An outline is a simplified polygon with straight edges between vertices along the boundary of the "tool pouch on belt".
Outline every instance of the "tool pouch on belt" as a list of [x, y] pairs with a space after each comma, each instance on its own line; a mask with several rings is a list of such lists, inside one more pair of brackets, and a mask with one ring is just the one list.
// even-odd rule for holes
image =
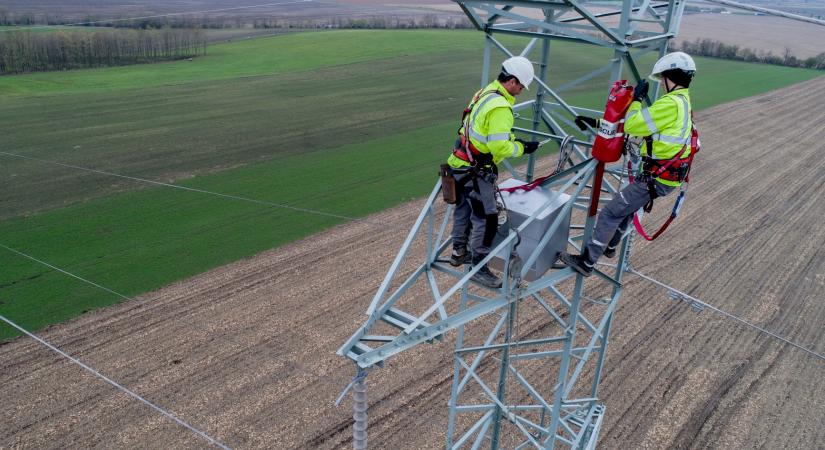
[[451, 168], [448, 164], [441, 164], [439, 172], [441, 179], [443, 200], [448, 204], [455, 204], [457, 200], [456, 189], [456, 181], [453, 175]]

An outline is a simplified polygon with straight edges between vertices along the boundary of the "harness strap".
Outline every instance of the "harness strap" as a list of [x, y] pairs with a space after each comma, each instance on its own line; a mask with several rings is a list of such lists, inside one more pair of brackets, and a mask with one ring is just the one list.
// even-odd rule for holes
[[[678, 154], [673, 158], [666, 160], [665, 164], [656, 172], [655, 176], [659, 176], [671, 165], [676, 161], [682, 161], [687, 160], [687, 167], [684, 180], [670, 216], [656, 232], [652, 236], [645, 232], [638, 217], [638, 213], [634, 213], [633, 220], [634, 226], [637, 232], [647, 241], [652, 241], [658, 238], [670, 225], [678, 216], [684, 201], [686, 194], [686, 186], [689, 181], [689, 173], [692, 166], [693, 159], [700, 149], [696, 127], [692, 125], [689, 140]], [[644, 206], [644, 211], [649, 213], [652, 209], [654, 199], [658, 197], [658, 193], [655, 190], [655, 178], [653, 173], [647, 172], [648, 190], [652, 199]], [[680, 158], [684, 153], [689, 144], [691, 148], [691, 153], [688, 158]], [[653, 141], [646, 138], [648, 145], [647, 150], [650, 155]], [[628, 173], [632, 172], [632, 164], [628, 161]], [[635, 182], [634, 178], [631, 173], [629, 178], [631, 183]]]
[[[688, 146], [686, 145], [672, 158], [663, 160], [646, 157], [644, 159], [645, 166], [644, 171], [654, 178], [661, 178], [670, 181], [682, 181], [682, 174], [680, 173], [683, 169], [682, 165], [687, 165], [684, 169], [685, 177], [690, 169], [690, 164], [693, 163], [693, 155], [686, 158], [682, 158]], [[677, 162], [679, 165], [674, 167]]]
[[[466, 136], [468, 128], [472, 121], [470, 117], [472, 110], [481, 98], [496, 91], [491, 90], [489, 91], [480, 92], [476, 94], [468, 107], [464, 109], [461, 120], [461, 124], [458, 129], [457, 132], [460, 138], [459, 140], [460, 146], [454, 150], [454, 154], [460, 159], [468, 163], [473, 166], [475, 166], [476, 162], [473, 157], [470, 140]], [[461, 133], [462, 127], [465, 131], [464, 135]]]
[[650, 197], [649, 201], [643, 206], [643, 210], [647, 213], [651, 212], [654, 204], [654, 200], [659, 197], [658, 193], [655, 187], [655, 180], [652, 176], [648, 176], [647, 183], [648, 193]]
[[[457, 148], [454, 152], [455, 156], [473, 166], [480, 165], [485, 166], [494, 164], [492, 154], [479, 151], [472, 143], [469, 136], [471, 136], [480, 142], [486, 143], [491, 140], [500, 140], [502, 136], [494, 134], [494, 135], [483, 136], [475, 132], [473, 125], [481, 110], [485, 104], [494, 99], [501, 96], [497, 90], [487, 90], [476, 95], [470, 105], [464, 111], [462, 118], [462, 124], [458, 131], [460, 138], [461, 148]], [[464, 133], [460, 133], [463, 127]], [[506, 138], [509, 139], [509, 133]]]
[[[693, 138], [695, 127], [693, 124], [693, 116], [690, 110], [688, 100], [682, 95], [677, 95], [673, 98], [678, 98], [681, 103], [684, 110], [683, 128], [680, 136], [668, 136], [659, 134], [657, 129], [655, 135], [645, 136], [645, 148], [647, 152], [647, 156], [643, 156], [646, 166], [644, 170], [656, 178], [661, 178], [668, 181], [682, 181], [686, 179], [693, 156], [698, 149], [694, 151], [693, 146]], [[681, 150], [674, 156], [666, 160], [661, 160], [653, 158], [653, 143], [656, 140], [673, 144], [683, 144]], [[690, 146], [691, 154], [689, 158], [681, 158]], [[679, 163], [679, 167], [675, 168], [671, 168], [675, 163]], [[654, 130], [655, 126], [649, 126], [650, 130]], [[685, 171], [683, 176], [681, 171]]]
[[[461, 136], [460, 143], [460, 147], [455, 149], [453, 153], [456, 157], [474, 166], [477, 162], [482, 165], [493, 165], [493, 158], [491, 154], [480, 152], [465, 136]], [[470, 149], [469, 153], [466, 149]]]
[[634, 213], [633, 220], [634, 226], [637, 232], [647, 241], [652, 241], [658, 238], [669, 226], [673, 221], [677, 218], [684, 200], [686, 191], [683, 188], [680, 192], [670, 216], [658, 230], [651, 236], [646, 233], [641, 224], [637, 213]]

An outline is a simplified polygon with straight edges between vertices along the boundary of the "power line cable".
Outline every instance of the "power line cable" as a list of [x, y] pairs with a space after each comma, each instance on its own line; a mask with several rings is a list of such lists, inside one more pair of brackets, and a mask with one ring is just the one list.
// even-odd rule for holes
[[[1, 244], [0, 247], [21, 256], [58, 271], [66, 275], [105, 291], [126, 300], [132, 301], [134, 299], [104, 286], [55, 266], [33, 256]], [[326, 374], [320, 374], [313, 369], [295, 361], [286, 361], [287, 365], [303, 372], [308, 375], [316, 377], [320, 381], [339, 390], [342, 385], [341, 380], [332, 377]], [[179, 318], [176, 321], [185, 325], [194, 330], [211, 332], [209, 333], [217, 339], [226, 342], [239, 346], [245, 345], [233, 339], [223, 336], [216, 336], [212, 335], [213, 330], [186, 320]], [[373, 404], [373, 406], [382, 405], [392, 408], [395, 407], [407, 407], [406, 399], [400, 398], [392, 400], [383, 399]], [[401, 411], [400, 414], [406, 417], [412, 417], [417, 421], [422, 421], [440, 425], [442, 423], [432, 418], [424, 418], [410, 410], [411, 411]], [[14, 327], [28, 335], [31, 335], [19, 326]], [[272, 351], [272, 347], [263, 347], [267, 351]], [[277, 353], [273, 355], [280, 358], [281, 354]], [[289, 330], [285, 332], [292, 334]]]
[[[323, 384], [339, 389], [342, 384], [340, 380], [326, 374], [320, 374], [303, 364], [293, 361], [286, 361], [286, 365], [294, 368], [307, 374], [315, 377]], [[415, 421], [428, 423], [440, 426], [444, 424], [440, 421], [433, 418], [423, 417], [412, 410], [400, 410], [395, 414], [401, 417], [411, 418]], [[372, 403], [372, 407], [376, 407], [382, 405], [389, 408], [408, 407], [407, 398], [397, 398], [391, 400], [385, 399], [381, 399]], [[0, 319], [41, 343], [55, 350], [51, 345], [17, 325], [0, 314]], [[199, 327], [190, 322], [183, 322], [192, 329], [203, 331], [210, 331], [203, 327]], [[151, 404], [139, 397], [135, 397], [147, 404], [154, 409], [163, 412], [164, 410]], [[81, 363], [70, 357], [68, 358], [79, 364], [86, 369], [95, 373], [97, 372]], [[217, 337], [219, 339], [239, 345], [241, 344], [230, 339], [222, 337]], [[214, 445], [226, 449], [228, 448], [215, 439]], [[173, 416], [171, 418], [186, 426], [184, 422], [180, 421]], [[272, 348], [266, 347], [267, 351]], [[63, 354], [59, 349], [58, 353]], [[107, 382], [114, 383], [107, 379]], [[192, 430], [197, 432], [197, 428]], [[132, 393], [131, 396], [137, 396]], [[203, 435], [208, 439], [207, 435]]]
[[66, 271], [60, 268], [27, 254], [1, 244], [0, 247], [18, 255], [32, 260], [38, 263], [76, 279], [91, 285], [100, 289], [127, 300], [131, 300], [131, 298], [79, 276]]
[[26, 330], [4, 316], [0, 314], [0, 320], [21, 332], [58, 354], [72, 362], [123, 392], [136, 399], [158, 412], [194, 433], [202, 437], [212, 444], [224, 450], [231, 450], [227, 446], [169, 412], [144, 398], [73, 357], [41, 338]]
[[799, 349], [815, 357], [825, 361], [825, 356], [788, 339], [754, 324], [732, 314], [722, 310], [696, 298], [641, 273], [628, 265], [626, 271], [661, 287], [666, 289], [670, 292], [675, 293], [683, 298], [701, 306], [716, 312], [728, 318], [736, 321], [767, 335]]
[[109, 19], [94, 21], [79, 22], [67, 24], [51, 25], [45, 25], [25, 27], [13, 27], [9, 29], [2, 29], [0, 32], [17, 31], [23, 31], [36, 29], [80, 26], [84, 26], [108, 23], [160, 18], [194, 14], [201, 14], [239, 10], [259, 8], [264, 7], [317, 2], [316, 0], [295, 0], [293, 1], [244, 6], [207, 10], [171, 13], [147, 16], [136, 17], [116, 19]]
[[[671, 292], [675, 292], [683, 297], [730, 318], [802, 350], [820, 359], [825, 360], [825, 356], [819, 354], [796, 343], [744, 320], [734, 315], [721, 310], [709, 304], [649, 277], [628, 266], [627, 271], [664, 288]], [[84, 282], [110, 293], [127, 300], [132, 300], [132, 298], [89, 280], [62, 269], [25, 253], [0, 244], [2, 248], [56, 270], [66, 275]], [[61, 352], [42, 340], [4, 318], [0, 316], [5, 321], [15, 328], [39, 341], [50, 348], [67, 357], [91, 372], [97, 374], [97, 372]], [[320, 379], [331, 377], [319, 375], [311, 369], [299, 363], [291, 361], [290, 364], [308, 374], [313, 375]], [[130, 391], [124, 390], [129, 394], [161, 412], [165, 411], [153, 405]], [[400, 401], [394, 401], [382, 400], [381, 403], [390, 407], [396, 402], [400, 406]], [[102, 376], [104, 380], [117, 387], [123, 387]], [[239, 345], [241, 344], [227, 338], [222, 337], [218, 338]], [[203, 329], [187, 321], [183, 321], [189, 326], [199, 329]], [[186, 424], [173, 416], [168, 416], [185, 426]], [[220, 442], [214, 441], [215, 445], [225, 448]], [[211, 439], [207, 435], [203, 434], [204, 438]], [[328, 385], [334, 385], [331, 381]], [[412, 411], [406, 414], [411, 415]], [[197, 432], [197, 428], [192, 431]], [[426, 420], [434, 422], [434, 420]]]
[[[134, 301], [134, 298], [121, 293], [83, 277], [72, 273], [51, 264], [21, 251], [14, 249], [0, 243], [0, 247], [6, 250], [50, 268], [77, 280], [90, 285], [128, 301]], [[191, 328], [212, 333], [213, 330], [184, 321], [184, 323], [187, 323]], [[244, 345], [239, 342], [225, 337], [218, 337], [227, 342], [237, 345]], [[295, 365], [302, 366], [298, 363], [294, 363]], [[308, 372], [306, 373], [314, 374], [314, 372]], [[279, 353], [277, 356], [281, 356]]]
[[387, 225], [387, 223], [328, 212], [307, 208], [298, 207], [282, 203], [273, 202], [201, 189], [156, 181], [143, 178], [125, 175], [68, 164], [0, 151], [0, 155], [4, 155], [12, 157], [60, 166], [73, 169], [145, 183], [154, 185], [167, 187], [241, 201], [272, 207], [286, 209], [298, 212], [339, 219], [349, 221], [379, 226], [385, 229], [390, 228], [394, 228], [403, 229], [400, 227]]
[[[109, 172], [68, 164], [51, 161], [0, 151], [0, 154], [74, 169], [156, 185], [174, 188], [231, 199], [259, 204], [267, 206], [287, 209], [305, 213], [336, 218], [353, 222], [357, 222], [389, 228], [386, 223], [364, 219], [278, 203], [227, 194], [161, 182]], [[766, 334], [804, 351], [820, 359], [825, 360], [825, 356], [769, 331], [736, 316], [726, 312], [645, 275], [628, 266], [627, 271], [691, 300], [696, 303]], [[88, 280], [83, 279], [75, 275], [25, 254], [0, 244], [0, 247], [31, 259], [61, 272], [67, 275], [81, 280], [125, 299], [129, 298]]]
[[[0, 247], [18, 255], [60, 272], [68, 276], [124, 299], [128, 301], [134, 301], [134, 298], [118, 292], [80, 276], [67, 271], [35, 257], [26, 253], [17, 250], [4, 245], [0, 243]], [[326, 378], [337, 383], [340, 381], [329, 376], [316, 373], [300, 363], [291, 361], [288, 363], [296, 366], [308, 374], [317, 376], [320, 378]], [[195, 330], [213, 332], [214, 330], [183, 320], [182, 322], [186, 324]], [[240, 346], [244, 344], [229, 338], [219, 336], [218, 339]], [[282, 356], [279, 352], [276, 356], [280, 357]]]

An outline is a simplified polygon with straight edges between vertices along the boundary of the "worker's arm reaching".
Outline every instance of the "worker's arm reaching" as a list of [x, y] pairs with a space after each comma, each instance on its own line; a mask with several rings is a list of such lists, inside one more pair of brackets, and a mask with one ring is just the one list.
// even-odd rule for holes
[[531, 154], [535, 152], [542, 143], [535, 141], [525, 141], [516, 137], [515, 141], [519, 143], [523, 146], [524, 150], [523, 154]]
[[506, 158], [523, 156], [525, 148], [523, 143], [516, 140], [511, 131], [514, 124], [513, 113], [507, 108], [496, 108], [490, 112], [488, 116], [489, 130], [487, 146], [493, 157], [494, 164], [498, 164]]
[[599, 124], [599, 119], [578, 115], [575, 119], [575, 123], [580, 130], [585, 131], [587, 125], [593, 128], [598, 128]]
[[[599, 126], [601, 119], [592, 118], [587, 116], [577, 115], [575, 119], [575, 123], [578, 128], [583, 131], [586, 131], [588, 125], [596, 130]], [[642, 100], [646, 99], [649, 89], [649, 84], [646, 80], [642, 79], [634, 89], [633, 101], [640, 105]]]
[[633, 100], [640, 102], [647, 98], [648, 93], [649, 89], [649, 84], [647, 80], [643, 79], [635, 86], [634, 91]]

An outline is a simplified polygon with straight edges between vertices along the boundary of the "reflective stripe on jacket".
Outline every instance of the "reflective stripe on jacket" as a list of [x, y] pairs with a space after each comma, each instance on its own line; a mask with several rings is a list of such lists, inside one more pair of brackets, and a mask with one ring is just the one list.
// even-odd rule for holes
[[[514, 121], [512, 106], [515, 102], [514, 98], [497, 80], [475, 94], [473, 98], [481, 94], [490, 91], [494, 92], [485, 95], [478, 100], [470, 112], [468, 121], [470, 125], [468, 133], [463, 126], [459, 133], [468, 135], [473, 146], [481, 153], [488, 153], [492, 155], [494, 164], [498, 164], [506, 158], [522, 156], [524, 150], [523, 145], [515, 141], [515, 136], [512, 132]], [[453, 169], [468, 166], [470, 164], [451, 154], [447, 162]]]
[[[653, 140], [653, 147], [652, 154], [653, 158], [666, 160], [675, 157], [686, 144], [688, 146], [680, 158], [687, 158], [691, 152], [690, 146], [692, 123], [689, 90], [685, 88], [675, 90], [661, 97], [648, 108], [643, 108], [640, 102], [634, 101], [629, 108], [624, 125], [624, 133], [635, 136], [651, 136]], [[657, 181], [670, 186], [680, 186], [680, 182], [657, 178]], [[646, 149], [642, 147], [642, 153], [646, 155]]]

